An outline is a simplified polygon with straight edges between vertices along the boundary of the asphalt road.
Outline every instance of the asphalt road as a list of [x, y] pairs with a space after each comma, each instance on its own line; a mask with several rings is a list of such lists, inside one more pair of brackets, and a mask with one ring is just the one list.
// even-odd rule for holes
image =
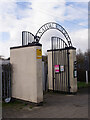
[[43, 106], [38, 106], [30, 107], [30, 105], [28, 105], [28, 104], [22, 107], [18, 104], [19, 105], [14, 105], [8, 106], [10, 105], [3, 106], [3, 114], [2, 112], [3, 118], [88, 118], [88, 94], [87, 89], [82, 89], [76, 94], [78, 95], [65, 95], [58, 93], [48, 93], [44, 95], [44, 101]]

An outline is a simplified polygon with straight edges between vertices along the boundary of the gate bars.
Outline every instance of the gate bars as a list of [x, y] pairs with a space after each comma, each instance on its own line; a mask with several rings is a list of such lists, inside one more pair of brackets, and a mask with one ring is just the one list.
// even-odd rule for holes
[[2, 99], [10, 98], [11, 96], [11, 64], [9, 63], [7, 64], [2, 64]]
[[[53, 82], [52, 80], [53, 84], [53, 91], [59, 91], [66, 92], [70, 92], [70, 80], [69, 76], [70, 78], [69, 67], [69, 53], [68, 46], [64, 40], [58, 37], [53, 37], [51, 38], [52, 52], [52, 74]], [[54, 71], [57, 70], [59, 71]]]
[[34, 36], [31, 32], [25, 31], [23, 31], [22, 34], [22, 45], [28, 45], [30, 43], [34, 42]]

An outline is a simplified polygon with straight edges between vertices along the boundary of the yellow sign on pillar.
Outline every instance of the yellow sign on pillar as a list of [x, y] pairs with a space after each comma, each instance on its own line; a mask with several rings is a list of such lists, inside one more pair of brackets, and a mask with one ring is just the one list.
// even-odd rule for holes
[[37, 59], [42, 59], [42, 50], [41, 49], [37, 49], [36, 51]]

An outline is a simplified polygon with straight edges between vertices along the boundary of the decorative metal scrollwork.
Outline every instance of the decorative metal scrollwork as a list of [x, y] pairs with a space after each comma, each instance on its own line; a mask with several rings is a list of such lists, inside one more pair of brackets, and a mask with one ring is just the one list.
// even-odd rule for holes
[[37, 31], [37, 32], [35, 36], [31, 33], [27, 31], [23, 31], [22, 34], [22, 45], [26, 45], [29, 44], [33, 39], [33, 42], [39, 42], [42, 36], [47, 30], [52, 29], [56, 29], [60, 31], [64, 36], [66, 39], [68, 43], [68, 46], [72, 46], [72, 43], [70, 38], [66, 30], [60, 25], [54, 22], [50, 22], [45, 24]]
[[57, 29], [58, 30], [63, 34], [67, 41], [69, 46], [72, 46], [71, 40], [66, 30], [60, 25], [54, 22], [50, 22], [45, 24], [37, 31], [37, 32], [35, 36], [36, 43], [37, 42], [41, 41], [40, 40], [40, 39], [45, 32], [50, 29]]

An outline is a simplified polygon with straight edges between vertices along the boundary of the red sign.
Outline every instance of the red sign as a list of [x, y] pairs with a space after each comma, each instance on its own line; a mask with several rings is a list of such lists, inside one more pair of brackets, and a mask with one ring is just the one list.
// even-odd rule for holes
[[59, 65], [55, 65], [55, 73], [59, 73]]

